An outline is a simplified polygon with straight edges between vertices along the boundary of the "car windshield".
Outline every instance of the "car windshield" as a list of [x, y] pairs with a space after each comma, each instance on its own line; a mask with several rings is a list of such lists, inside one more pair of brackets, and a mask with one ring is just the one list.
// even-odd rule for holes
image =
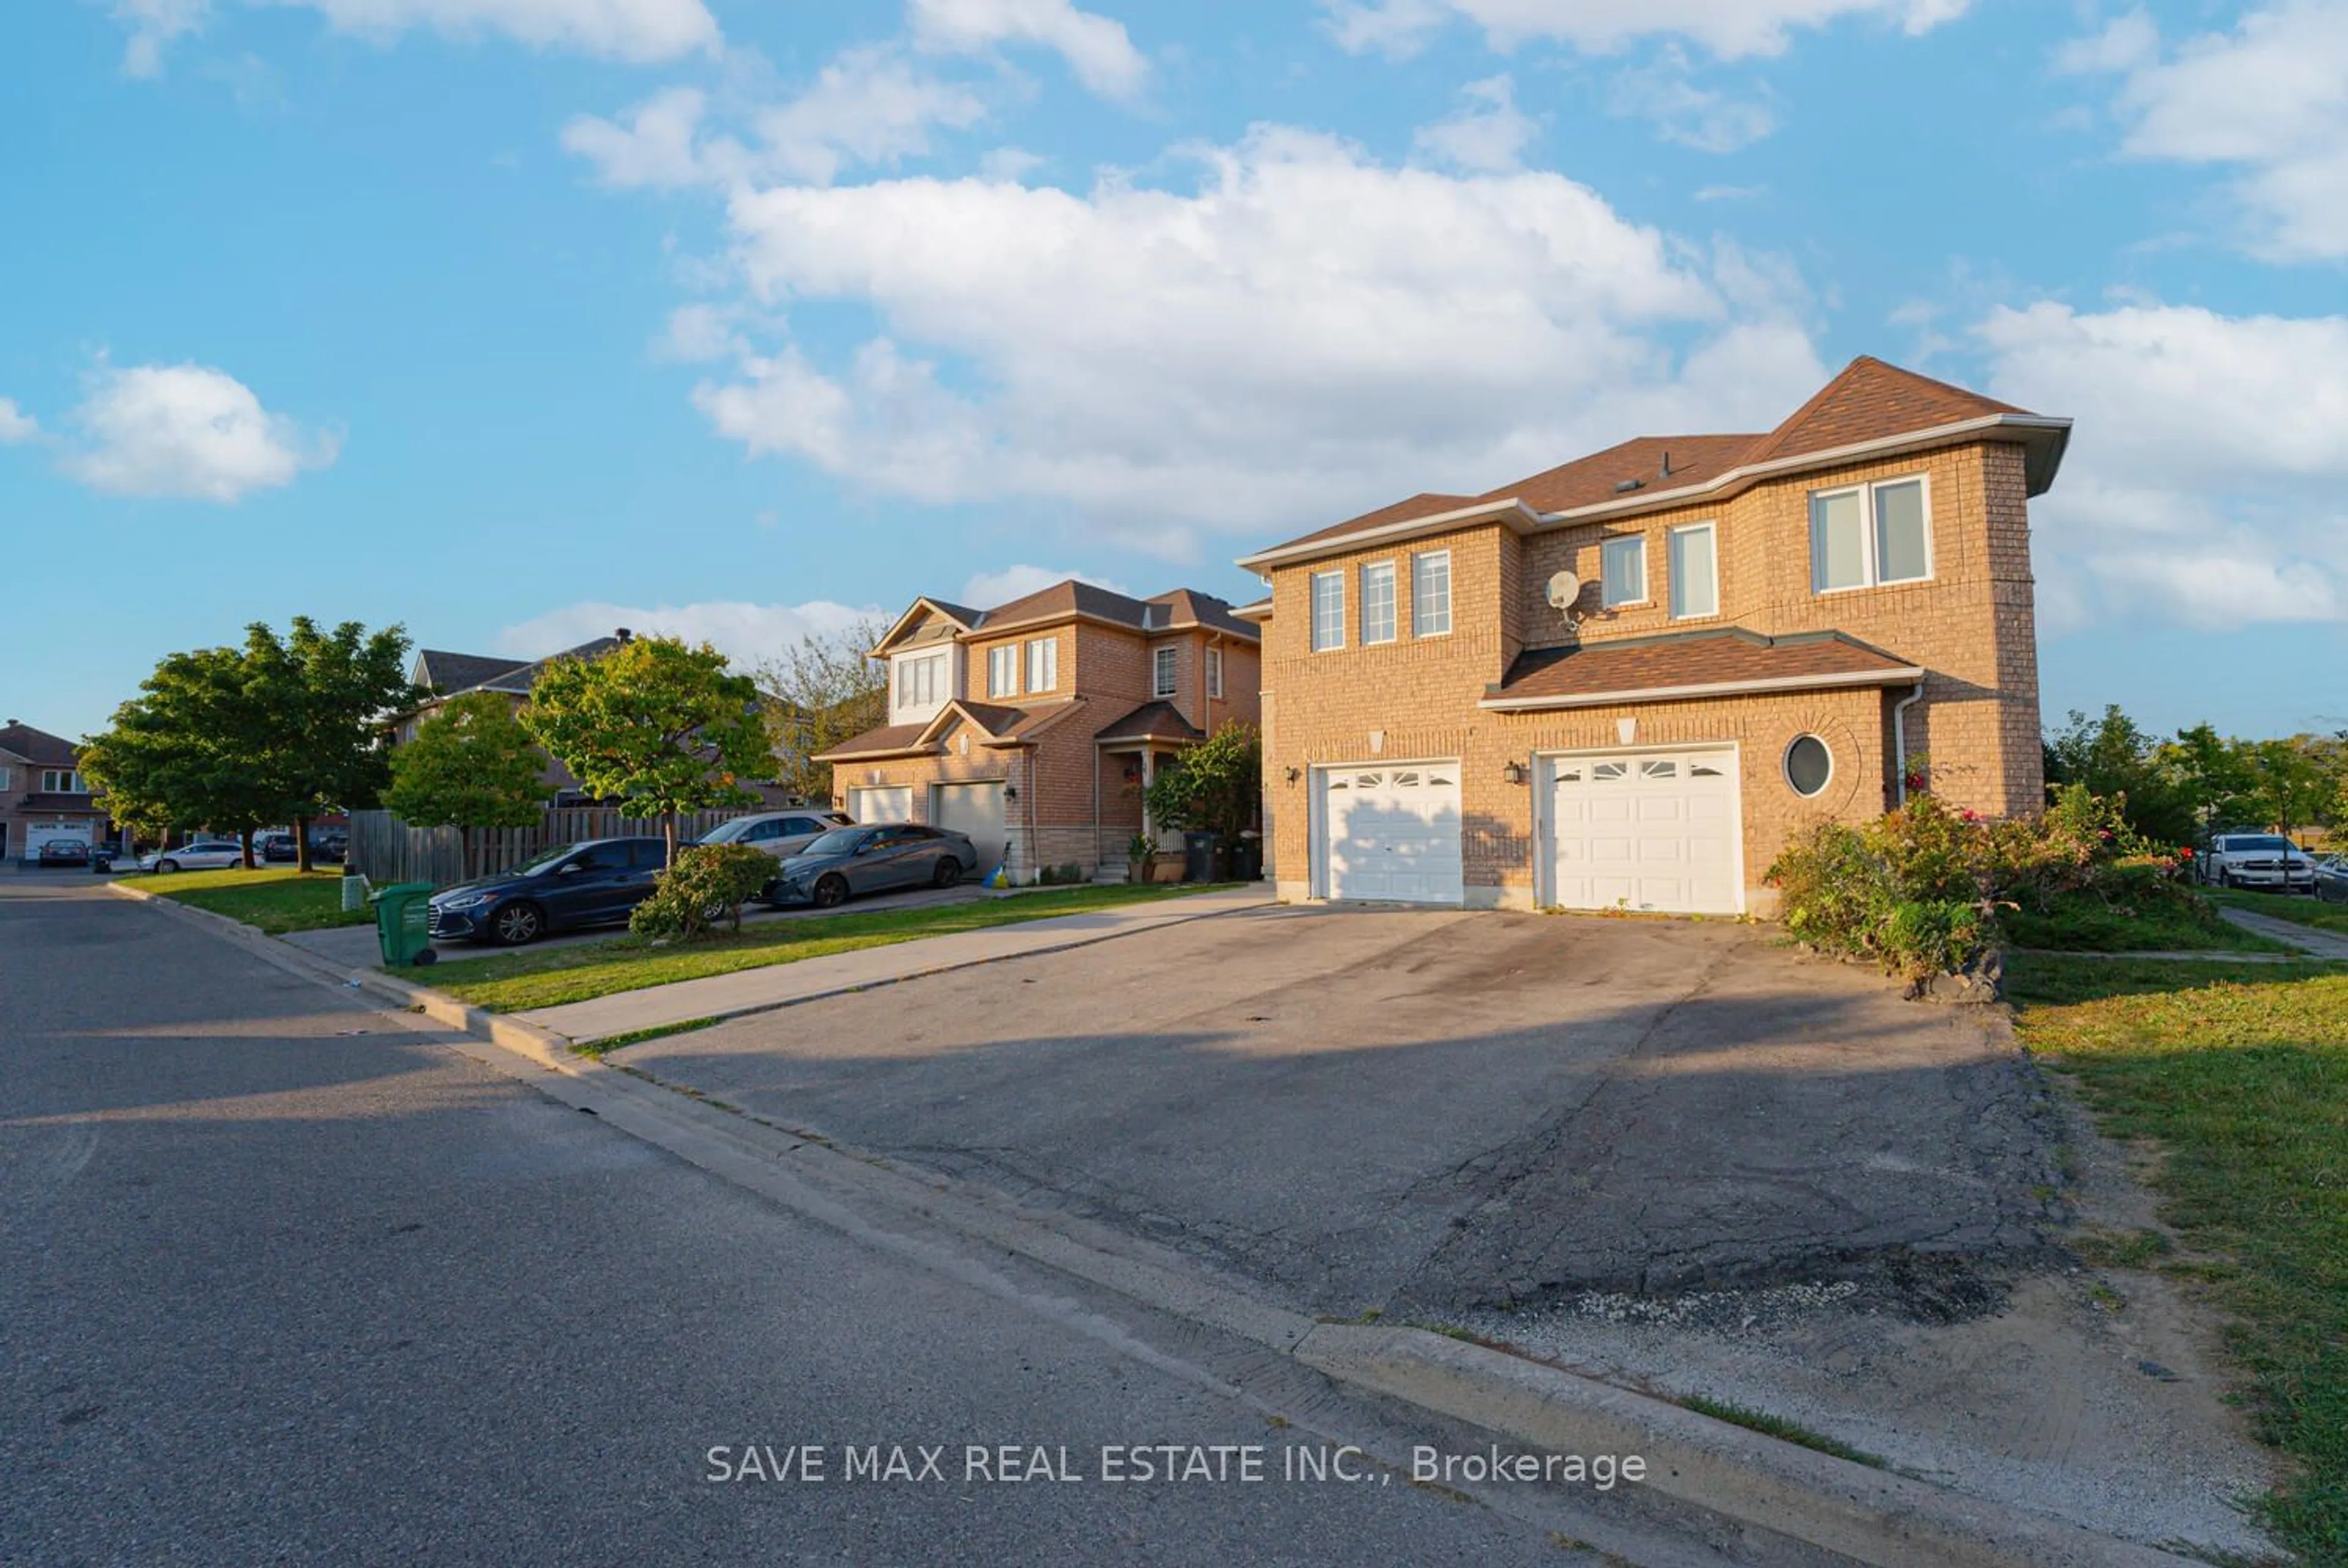
[[739, 839], [759, 819], [749, 817], [737, 817], [721, 824], [700, 837], [699, 844], [713, 845], [733, 843]]
[[2284, 850], [2287, 842], [2280, 835], [2243, 835], [2230, 837], [2226, 841], [2229, 852], [2250, 851], [2271, 852]]
[[567, 858], [579, 845], [572, 844], [564, 844], [546, 850], [510, 868], [507, 874], [517, 876], [536, 876], [546, 872]]
[[822, 835], [811, 841], [802, 853], [808, 855], [837, 855], [852, 853], [863, 840], [865, 829], [837, 829]]

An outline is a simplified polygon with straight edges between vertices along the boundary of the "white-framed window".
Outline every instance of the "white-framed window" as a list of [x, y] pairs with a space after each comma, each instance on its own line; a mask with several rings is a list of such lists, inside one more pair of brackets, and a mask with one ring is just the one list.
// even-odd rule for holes
[[1173, 645], [1165, 645], [1155, 650], [1153, 655], [1153, 696], [1161, 699], [1173, 697], [1177, 694], [1179, 649]]
[[85, 794], [89, 793], [77, 770], [45, 769], [41, 774], [41, 792], [57, 794]]
[[1813, 592], [1823, 593], [1930, 579], [1931, 572], [1929, 492], [1924, 476], [1812, 493], [1809, 498]]
[[1018, 694], [1018, 650], [1016, 646], [1007, 644], [990, 649], [988, 658], [989, 677], [988, 689], [990, 697], [1014, 696]]
[[1033, 640], [1026, 643], [1026, 688], [1029, 692], [1048, 692], [1056, 689], [1056, 657], [1058, 642], [1056, 637]]
[[1391, 561], [1365, 564], [1361, 569], [1361, 639], [1365, 645], [1395, 641], [1397, 636], [1395, 565]]
[[1311, 579], [1311, 643], [1313, 652], [1341, 649], [1344, 642], [1344, 577], [1343, 571], [1314, 572]]
[[1667, 565], [1670, 615], [1674, 619], [1710, 617], [1719, 613], [1716, 528], [1708, 522], [1671, 528], [1667, 538]]
[[1601, 550], [1602, 605], [1607, 608], [1645, 602], [1648, 597], [1646, 579], [1646, 542], [1643, 534], [1604, 539]]
[[1206, 652], [1206, 670], [1207, 693], [1210, 698], [1220, 700], [1224, 695], [1223, 652], [1220, 648], [1209, 648]]
[[0, 765], [0, 791], [5, 791], [10, 786], [11, 775], [10, 769], [5, 765]]
[[1821, 794], [1831, 781], [1835, 769], [1833, 755], [1826, 742], [1816, 734], [1803, 733], [1789, 742], [1782, 760], [1783, 772], [1788, 786], [1797, 794], [1806, 798], [1814, 797]]
[[1415, 554], [1412, 568], [1413, 604], [1414, 637], [1447, 636], [1451, 631], [1451, 558], [1448, 549]]
[[942, 652], [899, 660], [895, 668], [896, 688], [895, 706], [901, 712], [933, 708], [942, 703], [946, 695], [948, 655]]

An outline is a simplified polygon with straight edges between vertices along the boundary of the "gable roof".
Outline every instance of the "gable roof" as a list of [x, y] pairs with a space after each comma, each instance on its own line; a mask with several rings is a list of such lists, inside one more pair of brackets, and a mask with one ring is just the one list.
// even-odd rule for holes
[[926, 613], [941, 615], [966, 630], [976, 626], [983, 618], [983, 612], [939, 599], [921, 595], [893, 621], [870, 651], [870, 656], [879, 657], [906, 630]]
[[1143, 600], [1076, 579], [1067, 579], [987, 610], [972, 610], [927, 597], [917, 599], [871, 651], [881, 656], [924, 609], [946, 615], [962, 627], [959, 638], [991, 635], [1026, 625], [1078, 616], [1146, 633], [1203, 627], [1252, 641], [1261, 640], [1258, 629], [1235, 616], [1229, 602], [1197, 589], [1179, 588]]
[[1171, 702], [1160, 700], [1143, 704], [1100, 731], [1095, 738], [1097, 743], [1156, 739], [1192, 742], [1205, 739], [1205, 733], [1182, 716]]
[[71, 768], [77, 765], [79, 749], [75, 743], [12, 719], [0, 728], [0, 751], [11, 753], [32, 764]]
[[446, 696], [470, 690], [526, 665], [528, 661], [436, 650], [420, 650], [415, 657], [410, 678], [417, 683], [430, 687]]
[[2037, 414], [1861, 355], [1773, 430], [1763, 434], [1639, 437], [1472, 497], [1423, 494], [1241, 559], [1240, 565], [1260, 571], [1286, 560], [1311, 558], [1351, 543], [1406, 538], [1488, 518], [1527, 533], [1540, 526], [1730, 497], [1765, 477], [1860, 458], [1982, 439], [2024, 445], [2029, 496], [2050, 488], [2067, 444], [2071, 420]]
[[1622, 702], [1682, 700], [1756, 692], [1907, 683], [1924, 679], [1921, 668], [1835, 630], [1774, 636], [1732, 628], [1527, 651], [1519, 656], [1502, 682], [1488, 688], [1480, 706], [1504, 710], [1610, 705]]
[[614, 636], [598, 638], [540, 660], [517, 664], [515, 668], [482, 682], [477, 689], [528, 696], [550, 665], [563, 660], [594, 660], [617, 650], [629, 641]]

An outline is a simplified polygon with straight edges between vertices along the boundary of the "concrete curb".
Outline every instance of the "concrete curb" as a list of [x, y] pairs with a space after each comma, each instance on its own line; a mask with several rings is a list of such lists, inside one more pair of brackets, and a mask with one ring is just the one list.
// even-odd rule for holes
[[[615, 1126], [726, 1181], [760, 1192], [860, 1238], [919, 1256], [919, 1245], [855, 1217], [824, 1192], [847, 1189], [960, 1236], [1000, 1247], [1167, 1314], [1260, 1345], [1348, 1387], [1430, 1410], [1540, 1453], [1639, 1455], [1648, 1466], [1643, 1487], [1707, 1515], [1881, 1568], [2196, 1568], [2190, 1560], [1947, 1488], [1833, 1458], [1547, 1364], [1419, 1329], [1316, 1322], [1189, 1269], [1093, 1245], [949, 1184], [918, 1180], [870, 1155], [814, 1141], [701, 1100], [641, 1071], [572, 1054], [564, 1037], [376, 971], [345, 972], [251, 927], [115, 883], [119, 892], [232, 940], [277, 967], [338, 989], [358, 989], [404, 1013], [423, 1015], [503, 1053], [475, 1058], [572, 1103], [592, 1103]], [[563, 1088], [546, 1083], [546, 1072], [572, 1081]]]

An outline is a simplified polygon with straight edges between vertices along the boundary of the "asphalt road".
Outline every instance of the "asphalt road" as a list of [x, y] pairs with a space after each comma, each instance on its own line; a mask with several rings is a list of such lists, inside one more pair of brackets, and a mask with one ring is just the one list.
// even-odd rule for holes
[[[1391, 1446], [1410, 1419], [1290, 1385], [1310, 1415], [1283, 1426], [1278, 1396], [1242, 1395], [1204, 1340], [1190, 1361], [1102, 1328], [1064, 1282], [1001, 1273], [997, 1289], [873, 1249], [680, 1163], [391, 1020], [103, 888], [0, 878], [0, 1563], [329, 1562], [551, 1563], [724, 1562], [1272, 1563], [1589, 1561], [1538, 1513], [1385, 1481], [1113, 1485], [1097, 1478], [1102, 1443], [1268, 1444], [1272, 1456], [1364, 1433]], [[851, 1483], [840, 1476], [843, 1444], [943, 1446], [941, 1481]], [[974, 1444], [1043, 1448], [1086, 1481], [971, 1481], [964, 1449]], [[761, 1473], [799, 1444], [825, 1445], [824, 1481], [741, 1479], [750, 1445]], [[1714, 1562], [1688, 1541], [1660, 1535], [1640, 1562]]]

